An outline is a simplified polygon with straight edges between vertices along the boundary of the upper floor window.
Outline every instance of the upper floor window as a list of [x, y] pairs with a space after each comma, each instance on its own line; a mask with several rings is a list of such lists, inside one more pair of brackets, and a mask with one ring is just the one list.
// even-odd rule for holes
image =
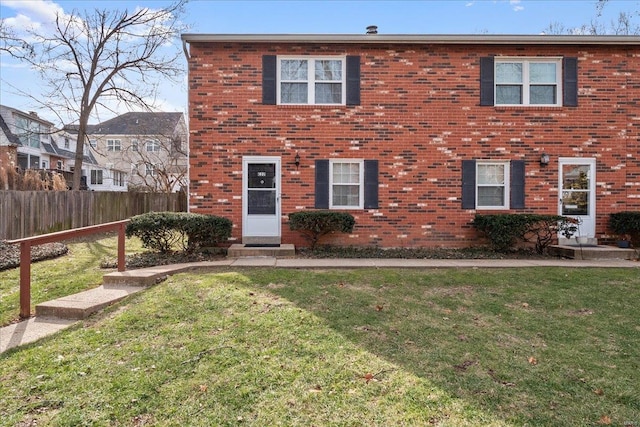
[[68, 137], [65, 137], [64, 140], [64, 147], [65, 149], [69, 149], [70, 147], [70, 141]]
[[21, 115], [16, 115], [15, 117], [16, 133], [22, 146], [36, 148], [40, 148], [40, 136], [45, 133], [44, 126], [41, 130], [41, 125], [37, 122]]
[[481, 57], [480, 62], [480, 106], [523, 106], [578, 107], [578, 58], [574, 57], [555, 58], [551, 57]]
[[147, 140], [146, 143], [146, 151], [149, 152], [159, 152], [160, 150], [160, 145], [159, 141], [155, 140]]
[[559, 59], [502, 59], [496, 59], [495, 66], [495, 105], [560, 105], [561, 81], [561, 63]]
[[131, 150], [134, 152], [138, 152], [139, 150], [139, 142], [137, 139], [133, 139], [131, 142]]
[[346, 101], [345, 90], [346, 62], [343, 57], [292, 58], [288, 57], [278, 57], [278, 104], [323, 104], [344, 105]]
[[112, 152], [122, 151], [121, 150], [121, 140], [117, 139], [108, 139], [107, 142], [107, 151]]

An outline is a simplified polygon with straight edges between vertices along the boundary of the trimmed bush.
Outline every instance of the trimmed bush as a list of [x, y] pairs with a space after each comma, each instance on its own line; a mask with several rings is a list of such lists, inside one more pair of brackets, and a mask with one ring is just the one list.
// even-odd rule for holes
[[623, 211], [625, 212], [612, 213], [610, 216], [610, 228], [622, 238], [629, 238], [631, 242], [634, 246], [640, 244], [640, 212], [636, 211]]
[[143, 247], [163, 253], [171, 252], [175, 250], [192, 252], [201, 247], [214, 246], [227, 240], [231, 235], [232, 223], [229, 219], [210, 215], [179, 212], [151, 212], [132, 217], [130, 222], [127, 226], [125, 232], [128, 237], [135, 236], [141, 239]]
[[492, 246], [496, 251], [507, 252], [513, 249], [517, 241], [530, 242], [534, 237], [536, 252], [542, 254], [551, 243], [557, 234], [562, 233], [569, 239], [577, 230], [577, 224], [575, 219], [569, 217], [554, 215], [526, 214], [500, 214], [486, 215], [476, 214], [472, 225], [487, 236]]
[[309, 243], [311, 249], [314, 249], [322, 236], [334, 232], [351, 233], [355, 224], [355, 220], [352, 215], [344, 212], [328, 211], [304, 211], [289, 214], [289, 226], [292, 231], [300, 231]]

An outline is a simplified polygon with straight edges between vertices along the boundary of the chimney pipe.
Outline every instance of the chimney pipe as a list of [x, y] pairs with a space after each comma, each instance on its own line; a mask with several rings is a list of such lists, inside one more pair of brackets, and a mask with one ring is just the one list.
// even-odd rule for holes
[[378, 27], [374, 25], [373, 25], [366, 27], [366, 34], [378, 34]]

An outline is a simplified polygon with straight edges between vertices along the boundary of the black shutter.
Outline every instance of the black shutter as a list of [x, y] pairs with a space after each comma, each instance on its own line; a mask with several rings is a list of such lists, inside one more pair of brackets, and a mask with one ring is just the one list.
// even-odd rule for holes
[[511, 169], [510, 174], [510, 209], [525, 209], [525, 162], [522, 160], [512, 160], [510, 165]]
[[262, 103], [265, 105], [276, 105], [276, 76], [277, 72], [276, 61], [277, 60], [275, 55], [264, 55], [262, 59]]
[[315, 208], [320, 209], [329, 209], [329, 160], [315, 160]]
[[360, 105], [360, 56], [347, 56], [346, 61], [346, 105]]
[[576, 107], [578, 104], [578, 59], [574, 57], [567, 57], [563, 59], [563, 105]]
[[379, 207], [378, 192], [378, 160], [364, 160], [364, 209], [376, 209]]
[[462, 160], [462, 209], [475, 209], [475, 197], [476, 175], [476, 160]]
[[494, 106], [494, 57], [480, 57], [480, 106]]

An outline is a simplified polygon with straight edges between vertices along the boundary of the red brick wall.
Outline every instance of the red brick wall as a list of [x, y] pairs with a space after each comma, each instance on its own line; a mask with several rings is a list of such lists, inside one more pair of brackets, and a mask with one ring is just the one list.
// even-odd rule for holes
[[[379, 160], [379, 209], [350, 211], [357, 219], [353, 234], [332, 236], [331, 243], [390, 246], [466, 246], [478, 240], [478, 235], [470, 223], [477, 211], [461, 209], [461, 164], [463, 159], [520, 160], [526, 161], [526, 209], [516, 212], [558, 213], [558, 157], [593, 157], [597, 159], [597, 215], [596, 238], [608, 237], [607, 221], [610, 212], [640, 209], [640, 53], [638, 47], [588, 46], [396, 45], [335, 45], [327, 46], [282, 44], [194, 43], [190, 45], [189, 84], [190, 146], [190, 205], [193, 212], [210, 213], [230, 218], [234, 224], [234, 238], [242, 238], [242, 157], [246, 155], [282, 156], [282, 182], [283, 242], [304, 244], [297, 233], [289, 232], [285, 214], [314, 206], [314, 159], [355, 158]], [[361, 106], [262, 106], [261, 73], [262, 55], [359, 55], [361, 59]], [[579, 107], [479, 107], [479, 58], [492, 55], [578, 57]], [[549, 153], [552, 162], [544, 168], [539, 165], [540, 153]], [[298, 170], [292, 162], [297, 151], [302, 159]]]

